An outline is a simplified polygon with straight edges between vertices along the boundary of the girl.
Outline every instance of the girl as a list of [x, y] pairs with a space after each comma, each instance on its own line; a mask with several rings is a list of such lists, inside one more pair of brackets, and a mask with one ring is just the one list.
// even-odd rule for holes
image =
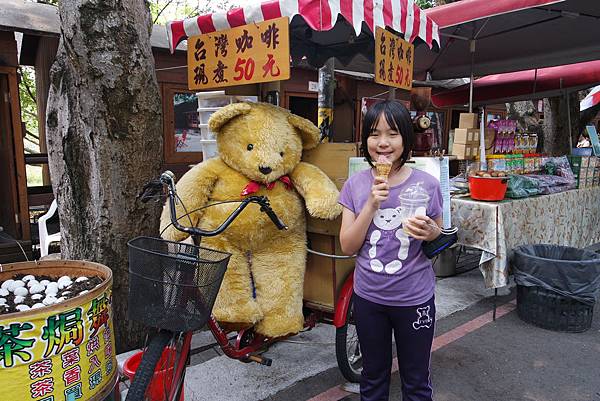
[[[372, 168], [355, 174], [345, 183], [340, 195], [340, 204], [344, 206], [340, 234], [341, 250], [348, 255], [357, 254], [354, 276], [354, 316], [363, 358], [363, 368], [360, 388], [362, 401], [388, 400], [392, 360], [392, 331], [395, 338], [402, 387], [403, 401], [432, 401], [432, 389], [429, 369], [435, 317], [434, 291], [435, 277], [431, 262], [421, 250], [422, 241], [432, 241], [440, 235], [442, 200], [439, 182], [427, 173], [412, 169], [406, 165], [414, 143], [414, 134], [409, 111], [398, 101], [385, 101], [375, 105], [367, 111], [363, 121], [362, 138], [362, 150]], [[415, 216], [401, 224], [398, 211], [399, 202], [398, 195], [406, 188], [417, 183], [426, 190], [430, 198], [425, 216]], [[388, 178], [377, 175], [374, 163], [383, 157], [393, 164]]]

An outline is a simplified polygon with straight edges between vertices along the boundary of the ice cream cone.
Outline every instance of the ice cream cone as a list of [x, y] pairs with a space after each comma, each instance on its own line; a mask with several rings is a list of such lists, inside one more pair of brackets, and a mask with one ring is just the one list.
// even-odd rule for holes
[[377, 176], [379, 176], [383, 177], [387, 179], [391, 170], [392, 164], [385, 156], [382, 155], [381, 154], [375, 164], [376, 172], [377, 170]]

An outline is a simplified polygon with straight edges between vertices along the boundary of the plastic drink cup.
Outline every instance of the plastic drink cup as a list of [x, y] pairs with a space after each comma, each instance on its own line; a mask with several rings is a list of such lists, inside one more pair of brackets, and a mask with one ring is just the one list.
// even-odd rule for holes
[[426, 190], [418, 183], [410, 186], [406, 189], [398, 196], [400, 203], [400, 217], [404, 232], [410, 235], [405, 228], [407, 219], [417, 216], [425, 216], [430, 197]]

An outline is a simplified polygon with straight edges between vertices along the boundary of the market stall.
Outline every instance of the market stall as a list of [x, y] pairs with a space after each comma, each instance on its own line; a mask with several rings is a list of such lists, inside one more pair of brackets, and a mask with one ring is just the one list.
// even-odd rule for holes
[[452, 222], [460, 227], [459, 234], [459, 244], [483, 250], [480, 263], [480, 268], [487, 288], [499, 288], [507, 285], [510, 271], [510, 250], [520, 245], [534, 243], [543, 243], [563, 245], [583, 248], [600, 241], [600, 187], [574, 189], [564, 192], [522, 199], [515, 199], [498, 202], [487, 202], [468, 199], [452, 198]]

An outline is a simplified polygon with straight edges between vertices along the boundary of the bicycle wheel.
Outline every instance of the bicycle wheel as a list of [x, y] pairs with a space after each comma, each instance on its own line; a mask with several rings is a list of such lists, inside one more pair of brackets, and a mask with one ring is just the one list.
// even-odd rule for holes
[[336, 329], [336, 355], [338, 366], [344, 378], [350, 382], [355, 383], [360, 382], [362, 367], [362, 356], [357, 333], [353, 318], [353, 301], [351, 298], [345, 324], [341, 327]]
[[178, 390], [173, 400], [179, 400], [181, 396], [181, 390], [178, 386], [183, 383], [183, 377], [185, 373], [185, 369], [181, 364], [186, 364], [188, 352], [185, 352], [183, 344], [183, 336], [179, 333], [174, 333], [167, 331], [161, 331], [152, 339], [143, 355], [139, 365], [136, 371], [134, 379], [127, 394], [126, 401], [132, 401], [161, 400], [170, 401], [169, 396], [172, 388], [176, 385]]

